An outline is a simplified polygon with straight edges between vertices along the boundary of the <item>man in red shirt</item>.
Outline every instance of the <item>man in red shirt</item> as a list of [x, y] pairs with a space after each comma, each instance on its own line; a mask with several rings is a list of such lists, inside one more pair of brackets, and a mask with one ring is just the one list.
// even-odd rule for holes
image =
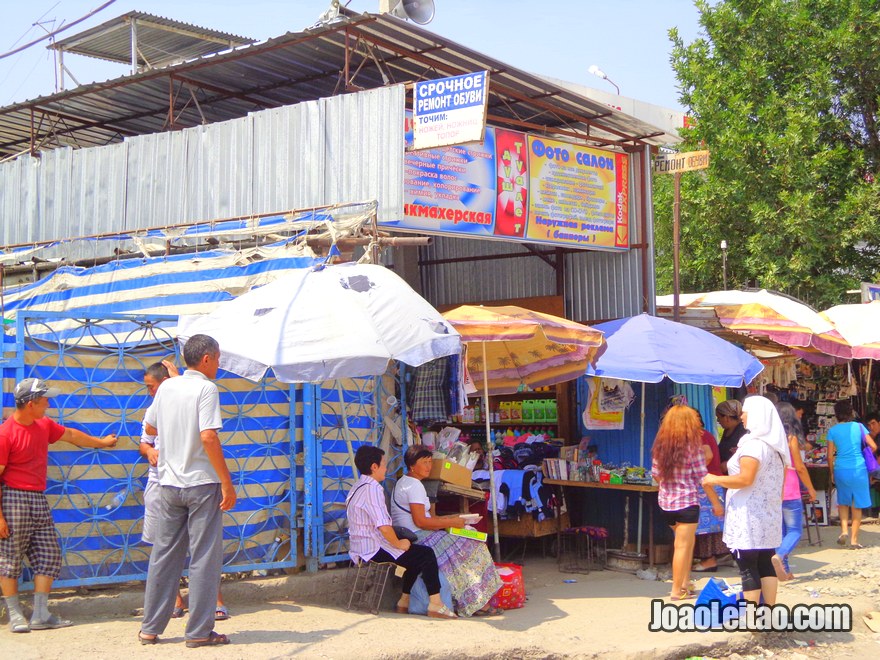
[[[109, 448], [115, 446], [117, 439], [115, 434], [97, 438], [77, 430], [63, 427], [44, 415], [50, 403], [48, 398], [60, 393], [41, 379], [28, 378], [17, 384], [14, 391], [16, 410], [0, 427], [0, 589], [6, 603], [12, 632], [25, 632], [70, 626], [71, 622], [48, 612], [48, 594], [61, 569], [61, 554], [52, 517], [45, 494], [49, 445], [62, 440], [82, 448]], [[21, 575], [23, 558], [26, 558], [34, 573], [34, 608], [30, 622], [23, 616], [18, 595], [18, 581]]]

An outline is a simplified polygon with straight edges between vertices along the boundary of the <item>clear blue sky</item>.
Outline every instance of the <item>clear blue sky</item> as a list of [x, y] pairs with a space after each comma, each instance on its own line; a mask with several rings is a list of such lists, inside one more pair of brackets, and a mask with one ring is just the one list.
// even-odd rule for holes
[[[675, 25], [688, 43], [698, 36], [697, 12], [691, 0], [570, 0], [559, 2], [528, 0], [435, 0], [436, 18], [426, 28], [459, 43], [530, 72], [551, 76], [611, 92], [615, 90], [609, 83], [588, 73], [589, 66], [596, 63], [620, 88], [621, 94], [670, 108], [680, 108], [675, 78], [670, 66], [668, 29]], [[59, 35], [60, 39], [135, 9], [260, 40], [310, 27], [329, 5], [329, 0], [118, 0], [97, 15]], [[104, 0], [4, 0], [0, 33], [0, 54], [75, 20], [103, 4]], [[43, 43], [0, 61], [0, 105], [4, 106], [54, 92], [54, 59]], [[82, 84], [126, 74], [126, 67], [70, 54], [64, 62]], [[351, 0], [349, 7], [358, 12], [377, 12], [380, 0]], [[41, 20], [46, 30], [32, 25]]]

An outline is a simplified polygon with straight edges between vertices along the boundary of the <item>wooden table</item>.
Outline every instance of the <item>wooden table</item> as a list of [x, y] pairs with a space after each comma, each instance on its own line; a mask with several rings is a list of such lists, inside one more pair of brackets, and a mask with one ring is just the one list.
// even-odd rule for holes
[[441, 482], [438, 489], [438, 494], [453, 495], [460, 497], [460, 513], [469, 513], [469, 507], [468, 500], [482, 501], [486, 499], [486, 495], [487, 491], [471, 488], [467, 488], [457, 485], [444, 482]]
[[[658, 493], [658, 486], [635, 484], [616, 484], [596, 482], [556, 480], [544, 478], [543, 484], [563, 487], [562, 493], [564, 498], [564, 488], [567, 487], [638, 492], [641, 503], [644, 493]], [[654, 508], [649, 505], [649, 530], [648, 551], [649, 565], [654, 566], [654, 548], [653, 515]], [[558, 525], [558, 538], [561, 537], [561, 525]], [[560, 520], [559, 514], [556, 520]], [[636, 549], [640, 551], [640, 546]]]

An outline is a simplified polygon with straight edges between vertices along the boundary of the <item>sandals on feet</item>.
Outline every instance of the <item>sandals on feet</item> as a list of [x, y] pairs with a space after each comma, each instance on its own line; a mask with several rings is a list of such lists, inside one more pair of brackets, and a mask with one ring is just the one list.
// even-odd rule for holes
[[837, 544], [843, 546], [845, 546], [847, 541], [847, 534], [843, 533], [841, 534], [840, 534], [837, 540]]
[[856, 544], [851, 544], [851, 549], [863, 549], [866, 547], [859, 543], [854, 543]]
[[195, 648], [207, 646], [222, 645], [229, 644], [230, 640], [226, 635], [217, 633], [212, 631], [207, 639], [201, 640], [187, 640], [185, 644], [187, 648]]
[[159, 640], [158, 636], [148, 637], [143, 636], [142, 632], [140, 630], [138, 633], [138, 640], [141, 645], [153, 645], [157, 644]]
[[21, 616], [15, 616], [10, 618], [9, 628], [12, 633], [29, 633], [31, 630], [27, 620]]
[[221, 621], [229, 619], [229, 615], [227, 607], [224, 605], [218, 605], [215, 610], [215, 621]]
[[791, 579], [790, 574], [786, 570], [782, 559], [779, 555], [775, 554], [771, 557], [771, 561], [775, 571], [777, 579], [780, 581], [786, 581]]
[[29, 625], [31, 630], [42, 630], [63, 628], [68, 627], [73, 625], [72, 621], [60, 618], [54, 614], [50, 614], [47, 619], [40, 621], [31, 620]]
[[445, 605], [442, 605], [441, 607], [435, 610], [428, 608], [427, 612], [427, 616], [432, 618], [449, 619], [453, 619], [458, 618], [456, 614], [452, 611]]
[[474, 612], [471, 616], [496, 616], [502, 614], [503, 610], [500, 608], [494, 608], [490, 606], [487, 606]]
[[184, 609], [181, 607], [174, 607], [173, 612], [172, 610], [171, 618], [182, 618], [184, 615]]
[[670, 596], [670, 601], [680, 601], [693, 599], [697, 596], [693, 592], [686, 590], [682, 590], [678, 596]]

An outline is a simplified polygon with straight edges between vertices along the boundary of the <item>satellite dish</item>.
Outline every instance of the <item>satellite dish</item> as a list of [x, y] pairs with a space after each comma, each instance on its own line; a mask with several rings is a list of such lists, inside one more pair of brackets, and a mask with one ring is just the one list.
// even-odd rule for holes
[[400, 0], [390, 13], [399, 18], [408, 19], [420, 25], [425, 25], [433, 20], [435, 13], [435, 8], [433, 0]]

